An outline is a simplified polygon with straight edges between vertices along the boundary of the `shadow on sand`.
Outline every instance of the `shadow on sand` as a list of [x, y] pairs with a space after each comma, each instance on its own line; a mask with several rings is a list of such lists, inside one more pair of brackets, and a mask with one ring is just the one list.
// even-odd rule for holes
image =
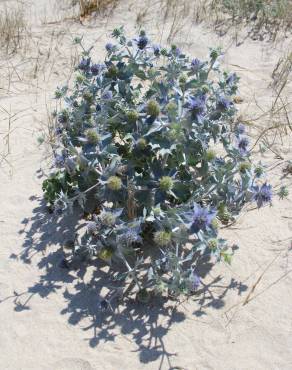
[[[180, 309], [180, 302], [167, 302], [161, 298], [157, 299], [146, 305], [130, 299], [123, 302], [114, 301], [111, 308], [105, 312], [100, 310], [101, 294], [101, 289], [109, 284], [109, 275], [106, 271], [105, 265], [97, 262], [90, 279], [85, 282], [86, 267], [82, 265], [79, 269], [72, 270], [63, 265], [64, 253], [61, 246], [65, 240], [72, 238], [82, 225], [77, 222], [80, 218], [80, 213], [68, 216], [64, 219], [56, 219], [55, 215], [49, 214], [43, 200], [31, 196], [32, 201], [38, 201], [39, 205], [33, 210], [33, 215], [30, 219], [26, 218], [22, 221], [22, 229], [18, 232], [26, 237], [20, 255], [12, 255], [11, 258], [17, 258], [26, 263], [31, 263], [33, 257], [37, 254], [38, 266], [41, 272], [40, 278], [24, 292], [15, 294], [5, 299], [13, 299], [16, 311], [30, 310], [29, 301], [35, 296], [48, 297], [52, 292], [60, 291], [67, 303], [61, 313], [68, 317], [68, 322], [73, 325], [79, 324], [83, 319], [90, 320], [90, 324], [81, 330], [91, 333], [88, 340], [91, 347], [97, 347], [101, 342], [114, 341], [117, 335], [125, 335], [131, 343], [135, 342], [141, 363], [148, 363], [154, 361], [160, 361], [159, 369], [163, 368], [176, 369], [172, 364], [172, 358], [177, 354], [168, 352], [164, 344], [164, 338], [173, 323], [177, 323], [185, 320], [185, 315]], [[190, 299], [196, 302], [194, 315], [199, 317], [206, 314], [204, 309], [211, 307], [218, 309], [223, 308], [225, 295], [229, 289], [236, 289], [240, 295], [248, 287], [233, 279], [227, 285], [223, 285], [221, 276], [217, 276], [211, 283], [202, 286], [198, 293]], [[200, 273], [203, 278], [210, 270], [212, 266], [207, 260]], [[220, 293], [213, 293], [214, 289]]]

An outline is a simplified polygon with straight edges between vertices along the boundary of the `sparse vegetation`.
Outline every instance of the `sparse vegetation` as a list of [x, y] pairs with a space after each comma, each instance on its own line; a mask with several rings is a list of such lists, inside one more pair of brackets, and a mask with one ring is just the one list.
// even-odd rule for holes
[[28, 26], [24, 14], [24, 8], [20, 5], [18, 6], [9, 8], [5, 7], [1, 10], [0, 15], [0, 46], [1, 50], [8, 54], [9, 53], [14, 53], [22, 46], [28, 31]]

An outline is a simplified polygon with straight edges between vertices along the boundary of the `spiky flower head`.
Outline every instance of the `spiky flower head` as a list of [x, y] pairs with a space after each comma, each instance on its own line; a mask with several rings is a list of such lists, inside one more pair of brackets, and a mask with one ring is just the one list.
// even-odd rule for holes
[[165, 231], [156, 231], [154, 234], [154, 242], [159, 246], [163, 247], [168, 246], [171, 242], [172, 236], [171, 232]]
[[206, 159], [208, 162], [212, 162], [216, 157], [216, 151], [212, 149], [208, 149], [205, 154], [206, 158]]
[[138, 112], [134, 110], [131, 110], [126, 113], [127, 121], [132, 124], [135, 124], [137, 121], [139, 117], [139, 113]]
[[217, 239], [213, 238], [211, 239], [209, 239], [208, 242], [208, 246], [211, 250], [215, 250], [217, 247], [218, 243]]
[[217, 105], [217, 109], [223, 112], [224, 111], [228, 110], [230, 107], [232, 103], [231, 102], [231, 101], [223, 96], [221, 96], [218, 98]]
[[188, 287], [191, 292], [193, 292], [197, 290], [200, 286], [201, 284], [201, 280], [198, 274], [197, 274], [193, 271], [192, 271], [189, 277], [188, 282]]
[[68, 122], [69, 120], [69, 114], [67, 110], [65, 109], [61, 111], [58, 116], [58, 122], [63, 124]]
[[114, 253], [114, 251], [110, 248], [102, 248], [99, 253], [98, 256], [101, 259], [107, 262], [110, 261]]
[[187, 105], [189, 110], [190, 110], [192, 117], [198, 121], [199, 122], [201, 122], [203, 117], [206, 110], [206, 96], [204, 95], [200, 95], [196, 97], [192, 96], [191, 95], [188, 99]]
[[109, 226], [113, 226], [116, 222], [116, 216], [111, 212], [107, 211], [103, 211], [98, 215], [100, 222], [104, 225]]
[[100, 136], [95, 129], [87, 129], [85, 132], [86, 139], [89, 144], [97, 144], [100, 140]]
[[121, 189], [122, 185], [122, 180], [117, 176], [110, 176], [108, 180], [107, 181], [107, 186], [110, 190], [117, 191]]
[[229, 85], [233, 85], [236, 81], [237, 83], [238, 78], [236, 74], [237, 73], [231, 73], [226, 79], [226, 84]]
[[138, 148], [143, 150], [144, 149], [146, 148], [148, 144], [146, 139], [142, 137], [143, 138], [139, 138], [137, 141], [137, 146]]
[[154, 118], [158, 117], [160, 113], [160, 108], [158, 103], [154, 100], [149, 100], [147, 104], [146, 109], [148, 115]]
[[112, 91], [109, 90], [107, 91], [102, 94], [102, 99], [105, 100], [111, 100], [113, 98], [113, 94]]
[[80, 84], [82, 84], [86, 79], [86, 77], [82, 74], [80, 73], [76, 75], [76, 82]]
[[221, 204], [218, 208], [218, 217], [220, 221], [224, 224], [228, 224], [232, 217], [226, 206], [223, 204]]
[[81, 71], [87, 72], [89, 70], [90, 66], [91, 59], [89, 58], [83, 58], [80, 62], [78, 66], [78, 69], [83, 70]]
[[111, 53], [114, 49], [114, 45], [113, 44], [109, 42], [109, 44], [108, 42], [105, 46], [106, 51], [109, 53]]
[[285, 186], [281, 186], [278, 192], [278, 194], [279, 198], [283, 200], [283, 199], [288, 197], [289, 193], [289, 191], [287, 187]]
[[201, 88], [203, 94], [207, 94], [210, 90], [208, 85], [203, 85]]
[[97, 75], [105, 68], [104, 65], [100, 64], [93, 64], [91, 67], [91, 73], [95, 76]]
[[86, 101], [91, 102], [93, 101], [93, 95], [90, 90], [85, 90], [83, 93], [83, 97]]
[[171, 177], [167, 176], [163, 176], [160, 180], [159, 182], [159, 186], [161, 190], [166, 192], [171, 190], [173, 188], [174, 184], [173, 179]]
[[235, 133], [238, 135], [243, 135], [245, 133], [246, 129], [244, 124], [240, 123], [236, 126], [235, 131]]
[[153, 45], [153, 52], [156, 57], [158, 57], [160, 55], [160, 51], [161, 49], [159, 45]]
[[97, 233], [98, 227], [96, 223], [97, 222], [91, 221], [87, 223], [87, 232], [90, 234], [95, 235]]
[[191, 68], [193, 72], [197, 73], [201, 68], [203, 64], [198, 58], [196, 58], [192, 60], [191, 63]]
[[257, 202], [257, 204], [258, 208], [262, 207], [264, 204], [269, 203], [271, 204], [273, 194], [272, 190], [272, 186], [266, 183], [262, 184], [264, 185], [259, 186], [257, 185], [252, 187], [253, 195], [253, 200]]
[[198, 233], [201, 230], [206, 231], [209, 226], [210, 228], [213, 219], [215, 218], [217, 211], [209, 208], [206, 208], [200, 206], [200, 205], [195, 203], [194, 205], [193, 218], [191, 229], [194, 233]]
[[147, 36], [144, 35], [140, 33], [140, 35], [138, 39], [137, 40], [137, 45], [140, 50], [141, 50], [145, 49], [149, 41], [147, 37]]
[[245, 174], [243, 173], [247, 173], [246, 172], [251, 170], [251, 163], [247, 161], [243, 161], [245, 162], [241, 162], [239, 165], [239, 169], [240, 173]]
[[264, 173], [264, 169], [261, 165], [257, 165], [254, 169], [255, 176], [258, 178], [260, 178]]
[[237, 141], [237, 146], [241, 155], [244, 155], [248, 153], [249, 139], [245, 136], [239, 136], [238, 140]]
[[113, 64], [109, 66], [106, 73], [106, 77], [110, 78], [114, 78], [117, 77], [118, 73], [118, 69], [116, 65]]
[[130, 246], [135, 243], [141, 244], [142, 242], [143, 241], [141, 236], [140, 236], [138, 231], [132, 228], [129, 228], [126, 232], [122, 234], [117, 237], [117, 243], [121, 246]]
[[172, 114], [176, 112], [177, 108], [177, 104], [174, 102], [172, 101], [168, 103], [165, 108], [166, 108], [166, 111], [170, 114]]
[[182, 74], [179, 78], [179, 82], [180, 86], [184, 86], [186, 84], [187, 80], [187, 76], [184, 74]]

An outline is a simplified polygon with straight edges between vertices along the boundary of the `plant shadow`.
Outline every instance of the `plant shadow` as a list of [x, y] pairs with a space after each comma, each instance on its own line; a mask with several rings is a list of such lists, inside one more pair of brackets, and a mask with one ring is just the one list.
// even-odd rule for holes
[[[71, 239], [84, 225], [85, 221], [80, 223], [80, 210], [76, 210], [73, 214], [61, 218], [49, 213], [43, 200], [30, 197], [32, 201], [38, 201], [38, 205], [33, 211], [33, 217], [22, 219], [22, 227], [19, 233], [25, 236], [22, 250], [19, 255], [11, 255], [11, 258], [17, 259], [30, 264], [35, 256], [38, 261], [37, 265], [41, 272], [39, 279], [24, 292], [20, 293], [14, 291], [12, 295], [4, 300], [12, 299], [17, 312], [30, 309], [29, 303], [32, 298], [37, 295], [44, 298], [57, 291], [63, 295], [66, 305], [60, 313], [68, 317], [68, 322], [72, 325], [79, 325], [82, 321], [84, 331], [91, 334], [87, 339], [90, 347], [95, 347], [104, 342], [114, 342], [117, 336], [121, 335], [137, 346], [140, 362], [144, 364], [159, 360], [159, 369], [166, 365], [168, 369], [176, 369], [172, 364], [172, 358], [178, 354], [168, 352], [164, 343], [164, 338], [171, 328], [172, 324], [182, 322], [186, 317], [184, 312], [180, 308], [181, 301], [167, 301], [163, 298], [153, 298], [149, 304], [138, 303], [134, 298], [116, 299], [111, 300], [108, 309], [102, 310], [100, 304], [104, 297], [104, 287], [108, 286], [111, 275], [107, 266], [102, 261], [95, 261], [95, 266], [90, 266], [90, 278], [88, 278], [88, 270], [84, 264], [77, 269], [69, 269], [63, 263], [65, 254], [62, 247], [67, 239]], [[205, 310], [209, 307], [219, 309], [223, 307], [225, 296], [229, 289], [234, 289], [240, 294], [247, 289], [247, 286], [233, 279], [227, 285], [222, 282], [223, 278], [218, 276], [207, 284], [202, 284], [201, 288], [196, 295], [189, 298], [195, 301], [197, 308], [193, 315], [199, 317], [206, 314]], [[209, 273], [212, 267], [211, 261], [205, 260], [202, 265], [199, 272], [203, 278]], [[111, 287], [117, 288], [117, 282], [111, 281]], [[90, 323], [84, 328], [84, 322]], [[212, 292], [216, 289], [217, 293]]]

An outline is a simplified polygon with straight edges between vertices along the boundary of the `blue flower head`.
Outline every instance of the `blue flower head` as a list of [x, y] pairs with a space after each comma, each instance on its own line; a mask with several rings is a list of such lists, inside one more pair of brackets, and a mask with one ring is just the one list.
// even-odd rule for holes
[[201, 68], [203, 64], [198, 58], [196, 58], [192, 60], [191, 64], [191, 68], [193, 72], [197, 73]]
[[221, 110], [219, 111], [224, 111], [228, 110], [231, 105], [231, 101], [228, 99], [222, 96], [220, 97], [219, 98], [217, 102], [217, 109]]
[[231, 74], [227, 77], [226, 82], [228, 85], [233, 85], [237, 80], [238, 79], [236, 74], [234, 73]]
[[109, 53], [113, 51], [114, 47], [114, 45], [113, 44], [109, 42], [109, 44], [108, 42], [105, 46], [106, 51]]
[[264, 204], [269, 203], [271, 204], [273, 194], [272, 190], [272, 186], [266, 183], [265, 183], [261, 186], [254, 186], [252, 187], [253, 195], [253, 200], [257, 202], [257, 204], [258, 208], [262, 207]]
[[191, 113], [193, 118], [195, 119], [200, 123], [203, 117], [206, 110], [206, 96], [204, 95], [199, 95], [201, 96], [194, 97], [190, 96], [188, 99], [188, 107]]
[[87, 72], [88, 71], [90, 67], [90, 63], [91, 59], [89, 58], [85, 59], [84, 57], [80, 62], [78, 66], [79, 69], [85, 72]]
[[236, 126], [235, 131], [237, 135], [241, 135], [245, 133], [245, 125], [244, 125], [241, 123], [240, 123]]
[[153, 45], [153, 51], [154, 55], [158, 57], [160, 55], [160, 51], [161, 49], [159, 45]]
[[141, 50], [145, 49], [147, 45], [149, 40], [148, 40], [147, 36], [143, 35], [141, 35], [137, 40], [137, 45], [140, 50]]
[[193, 271], [192, 271], [189, 277], [190, 289], [192, 291], [196, 291], [199, 287], [201, 284], [201, 280], [199, 276]]
[[111, 91], [106, 91], [104, 94], [103, 92], [102, 99], [107, 100], [111, 100], [113, 97], [113, 95]]
[[215, 218], [217, 211], [209, 208], [204, 208], [200, 206], [201, 205], [194, 203], [193, 221], [191, 226], [191, 230], [195, 233], [199, 232], [201, 230], [206, 231], [209, 226], [210, 228], [213, 219]]
[[103, 65], [99, 64], [93, 64], [91, 67], [91, 73], [94, 75], [98, 75], [102, 70], [104, 68]]
[[240, 136], [238, 137], [237, 146], [242, 156], [248, 153], [249, 139], [245, 136]]

